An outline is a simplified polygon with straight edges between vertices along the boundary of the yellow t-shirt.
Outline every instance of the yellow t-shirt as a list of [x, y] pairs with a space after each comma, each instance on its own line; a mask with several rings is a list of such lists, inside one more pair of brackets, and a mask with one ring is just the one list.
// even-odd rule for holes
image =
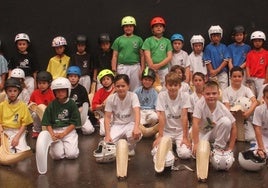
[[53, 80], [59, 77], [66, 77], [66, 73], [69, 66], [70, 61], [70, 57], [66, 55], [64, 55], [60, 58], [57, 56], [52, 57], [49, 61], [47, 68], [47, 71], [51, 73], [53, 77]]
[[22, 126], [26, 126], [32, 123], [33, 121], [31, 115], [27, 106], [24, 102], [20, 101], [18, 103], [14, 104], [9, 104], [7, 100], [6, 100], [1, 103], [0, 104], [0, 123], [3, 127], [4, 129], [7, 128], [11, 128], [18, 129]]

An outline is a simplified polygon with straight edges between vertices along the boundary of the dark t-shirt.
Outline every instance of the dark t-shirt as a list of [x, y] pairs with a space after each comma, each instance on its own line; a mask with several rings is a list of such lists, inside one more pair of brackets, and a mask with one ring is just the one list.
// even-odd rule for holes
[[89, 104], [89, 102], [88, 95], [86, 90], [83, 85], [78, 84], [75, 88], [71, 89], [71, 91], [70, 98], [75, 102], [78, 107], [81, 107], [85, 101], [86, 102]]
[[98, 72], [99, 72], [104, 69], [110, 69], [111, 71], [111, 63], [113, 52], [113, 50], [109, 50], [108, 52], [104, 52], [100, 50], [99, 50], [94, 57], [94, 62], [97, 68]]
[[95, 66], [94, 64], [91, 60], [91, 57], [89, 53], [87, 53], [82, 55], [74, 54], [71, 56], [70, 65], [71, 66], [78, 66], [81, 70], [81, 72], [82, 76], [87, 75], [89, 75], [92, 79], [94, 68], [95, 70]]

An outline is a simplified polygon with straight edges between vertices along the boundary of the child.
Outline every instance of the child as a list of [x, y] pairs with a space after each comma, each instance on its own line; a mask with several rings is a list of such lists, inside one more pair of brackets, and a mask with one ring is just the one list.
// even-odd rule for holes
[[172, 57], [172, 46], [170, 40], [164, 37], [163, 36], [165, 29], [166, 24], [165, 20], [161, 17], [154, 17], [151, 21], [150, 25], [151, 27], [153, 36], [150, 37], [145, 40], [143, 44], [142, 49], [144, 50], [145, 60], [150, 68], [157, 72], [156, 79], [156, 83], [158, 82], [159, 78], [161, 86], [164, 86], [165, 78], [165, 76], [168, 72], [168, 63], [171, 61]]
[[55, 142], [52, 143], [50, 147], [50, 155], [54, 160], [66, 158], [69, 159], [73, 159], [77, 158], [79, 154], [78, 141], [78, 135], [75, 129], [76, 126], [81, 126], [81, 121], [80, 114], [78, 110], [77, 106], [74, 101], [69, 98], [71, 91], [71, 84], [67, 78], [59, 77], [52, 82], [51, 87], [56, 99], [51, 102], [47, 107], [44, 113], [42, 121], [42, 125], [46, 126], [52, 138]]
[[70, 66], [77, 66], [80, 68], [81, 72], [81, 76], [79, 80], [79, 83], [85, 87], [88, 94], [89, 93], [92, 79], [93, 79], [93, 81], [96, 81], [97, 71], [97, 70], [92, 63], [90, 55], [86, 50], [87, 46], [87, 37], [84, 35], [78, 35], [76, 39], [76, 46], [77, 50], [75, 54], [74, 53], [70, 60]]
[[180, 158], [185, 159], [191, 158], [191, 144], [188, 137], [188, 123], [187, 112], [190, 107], [190, 100], [189, 94], [180, 91], [181, 82], [181, 78], [174, 72], [169, 72], [165, 77], [165, 82], [166, 82], [165, 86], [168, 90], [163, 91], [158, 94], [157, 103], [156, 109], [158, 114], [159, 120], [159, 134], [153, 144], [154, 148], [152, 154], [154, 154], [154, 150], [156, 152], [158, 144], [163, 136], [167, 136], [171, 138], [174, 143], [175, 141], [176, 147], [176, 152]]
[[32, 123], [33, 121], [31, 117], [31, 115], [26, 104], [18, 99], [18, 97], [22, 89], [21, 85], [19, 81], [13, 78], [10, 78], [6, 80], [4, 88], [7, 95], [7, 100], [3, 101], [5, 102], [0, 103], [0, 132], [5, 132], [9, 138], [10, 144], [12, 148], [10, 148], [10, 149], [12, 153], [17, 152], [17, 153], [25, 151], [30, 149], [26, 142], [26, 127]]
[[268, 64], [268, 52], [263, 47], [266, 38], [265, 34], [261, 31], [256, 31], [251, 34], [251, 35], [250, 39], [253, 45], [253, 49], [247, 54], [246, 63], [246, 77], [254, 82], [256, 87], [257, 93], [257, 97], [261, 91], [262, 87], [262, 85], [268, 83], [268, 78], [267, 74], [268, 68], [267, 70]]
[[92, 102], [92, 110], [96, 113], [94, 114], [98, 113], [100, 126], [99, 134], [102, 136], [106, 135], [105, 134], [104, 123], [104, 109], [106, 104], [106, 100], [108, 96], [114, 93], [114, 83], [113, 85], [114, 79], [114, 74], [111, 70], [107, 69], [103, 69], [98, 75], [98, 79], [100, 82], [102, 86], [102, 88], [98, 89], [98, 90], [94, 95]]
[[183, 50], [182, 50], [184, 43], [184, 38], [181, 34], [177, 34], [177, 33], [172, 35], [170, 40], [171, 40], [172, 45], [173, 49], [173, 53], [171, 61], [169, 64], [169, 71], [173, 65], [179, 65], [185, 68], [185, 77], [186, 75], [185, 82], [188, 83], [189, 83], [190, 77], [190, 65], [188, 61], [188, 53]]
[[267, 122], [268, 112], [267, 108], [268, 106], [268, 86], [264, 86], [266, 87], [263, 90], [263, 96], [264, 104], [260, 105], [261, 106], [256, 107], [253, 118], [253, 122], [256, 138], [257, 144], [255, 147], [256, 150], [257, 148], [257, 153], [263, 158], [267, 158], [268, 146], [268, 137], [267, 133], [268, 127], [268, 120]]
[[[86, 102], [89, 108], [89, 104], [90, 106], [88, 95], [86, 90], [85, 87], [78, 83], [81, 76], [81, 71], [79, 67], [77, 66], [70, 66], [67, 71], [67, 77], [69, 80], [71, 84], [71, 92], [70, 97], [76, 104], [81, 114], [84, 109], [83, 108], [83, 104]], [[87, 117], [83, 125], [82, 126], [82, 133], [86, 135], [92, 134], [94, 131], [95, 130], [92, 124], [88, 118], [88, 115]]]
[[190, 41], [192, 50], [193, 50], [189, 56], [188, 55], [188, 59], [190, 66], [190, 83], [192, 83], [193, 74], [196, 72], [200, 72], [204, 74], [205, 76], [205, 82], [207, 79], [207, 68], [204, 61], [203, 60], [203, 50], [205, 42], [204, 38], [200, 35], [193, 35]]
[[[140, 140], [142, 136], [141, 132], [139, 128], [140, 120], [140, 104], [137, 96], [135, 93], [128, 91], [130, 87], [130, 82], [129, 77], [125, 74], [120, 74], [116, 76], [114, 81], [116, 93], [113, 94], [108, 97], [106, 102], [105, 109], [104, 123], [105, 127], [105, 137], [104, 139], [106, 143], [110, 142], [115, 143], [122, 138], [126, 138], [128, 143], [129, 149], [129, 156], [135, 156], [135, 150], [134, 150], [136, 143]], [[113, 119], [110, 118], [113, 116]]]
[[227, 67], [229, 60], [230, 56], [227, 49], [226, 45], [222, 44], [221, 41], [223, 35], [223, 31], [221, 27], [218, 25], [213, 25], [209, 28], [208, 32], [211, 43], [206, 46], [204, 52], [203, 59], [205, 62], [209, 73], [209, 77], [210, 77], [216, 80], [219, 84], [221, 90], [222, 90], [228, 87], [228, 71]]
[[123, 27], [124, 34], [115, 39], [115, 40], [111, 48], [113, 49], [112, 68], [113, 71], [118, 73], [119, 74], [127, 74], [131, 80], [130, 85], [130, 90], [133, 91], [140, 85], [140, 81], [139, 77], [144, 68], [144, 57], [143, 52], [141, 49], [143, 42], [142, 38], [133, 34], [136, 25], [136, 21], [134, 17], [131, 16], [127, 16], [122, 19], [121, 24], [122, 29]]
[[[152, 127], [153, 126], [158, 122], [158, 118], [157, 114], [155, 110], [156, 106], [156, 102], [158, 94], [156, 90], [153, 88], [153, 84], [155, 80], [155, 72], [151, 69], [148, 67], [146, 67], [143, 72], [142, 74], [142, 78], [141, 83], [142, 81], [142, 86], [139, 87], [134, 91], [137, 95], [138, 96], [141, 108], [141, 118], [140, 122], [142, 126], [148, 127]], [[141, 130], [142, 132], [145, 137], [145, 131], [144, 133], [142, 128]]]
[[[233, 116], [227, 108], [218, 100], [219, 94], [219, 86], [217, 82], [209, 80], [204, 87], [203, 93], [204, 97], [199, 100], [194, 107], [193, 116], [192, 134], [193, 140], [193, 153], [195, 156], [199, 140], [206, 140], [213, 143], [213, 152], [214, 154], [211, 160], [213, 166], [217, 169], [225, 170], [232, 165], [233, 161], [233, 150], [235, 145], [236, 137], [236, 127], [235, 120]], [[226, 160], [226, 163], [222, 161], [223, 166], [219, 164], [221, 160]], [[214, 159], [218, 157], [218, 162]], [[224, 155], [218, 153], [223, 153]], [[228, 159], [232, 158], [232, 160]]]
[[35, 88], [35, 82], [37, 71], [37, 66], [38, 64], [34, 56], [29, 50], [30, 43], [30, 39], [28, 35], [25, 33], [20, 33], [15, 36], [15, 43], [17, 50], [13, 57], [10, 59], [10, 63], [8, 65], [9, 71], [9, 75], [13, 69], [16, 68], [20, 68], [24, 71], [25, 75], [25, 83], [27, 87], [26, 87], [29, 92], [30, 96], [31, 94]]
[[59, 77], [66, 77], [66, 72], [70, 62], [70, 57], [65, 54], [65, 50], [67, 45], [67, 42], [65, 38], [61, 36], [57, 36], [59, 37], [55, 37], [52, 42], [52, 47], [54, 48], [56, 55], [51, 58], [50, 59], [47, 67], [47, 71], [51, 73], [53, 77], [53, 80]]
[[230, 54], [229, 69], [230, 70], [235, 66], [239, 66], [244, 69], [245, 69], [245, 65], [246, 57], [247, 54], [250, 50], [251, 49], [249, 45], [245, 44], [244, 42], [246, 39], [246, 33], [245, 29], [242, 25], [238, 25], [234, 27], [232, 33], [232, 38], [234, 41], [232, 44], [228, 45], [228, 49]]
[[242, 97], [246, 97], [250, 99], [251, 103], [251, 105], [247, 111], [243, 112], [243, 118], [247, 120], [245, 126], [245, 139], [248, 141], [255, 140], [255, 137], [253, 128], [251, 122], [253, 120], [249, 120], [250, 116], [254, 114], [253, 113], [258, 104], [258, 102], [256, 98], [250, 89], [242, 84], [244, 73], [243, 69], [240, 67], [235, 66], [231, 69], [230, 74], [231, 85], [224, 90], [223, 89], [223, 94], [222, 101], [226, 107], [230, 110], [235, 104], [238, 99]]
[[0, 90], [1, 92], [4, 88], [5, 81], [7, 76], [8, 70], [8, 63], [5, 57], [4, 58], [3, 49], [3, 45], [1, 39], [0, 42]]
[[187, 92], [189, 94], [192, 92], [190, 87], [189, 84], [188, 85], [185, 81], [186, 76], [185, 75], [185, 68], [179, 65], [175, 65], [171, 67], [170, 72], [175, 72], [179, 76], [181, 80], [180, 87], [180, 91], [185, 92]]
[[27, 87], [25, 81], [25, 74], [23, 70], [19, 68], [16, 68], [11, 71], [10, 77], [16, 79], [20, 82], [22, 89], [22, 90], [19, 95], [18, 97], [19, 99], [27, 104], [29, 103], [30, 98], [31, 94], [30, 94], [28, 89], [27, 91]]
[[[50, 87], [52, 80], [52, 76], [49, 72], [45, 71], [41, 71], [37, 73], [36, 82], [37, 80], [37, 89], [35, 90], [34, 91], [30, 97], [30, 99], [29, 103], [35, 103], [36, 105], [43, 104], [46, 106], [53, 100], [55, 99], [54, 95]], [[32, 111], [32, 116], [34, 121], [33, 123], [33, 127], [32, 138], [37, 138], [42, 129], [41, 124], [41, 120], [37, 114], [33, 112]]]

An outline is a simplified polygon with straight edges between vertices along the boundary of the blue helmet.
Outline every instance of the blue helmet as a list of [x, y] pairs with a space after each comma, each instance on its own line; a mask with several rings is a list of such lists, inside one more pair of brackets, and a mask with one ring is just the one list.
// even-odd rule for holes
[[184, 38], [181, 34], [175, 33], [177, 34], [173, 34], [170, 39], [171, 41], [172, 42], [176, 40], [180, 40], [180, 41], [184, 42]]
[[67, 75], [72, 74], [78, 75], [80, 78], [81, 74], [81, 69], [77, 66], [70, 66], [67, 71]]

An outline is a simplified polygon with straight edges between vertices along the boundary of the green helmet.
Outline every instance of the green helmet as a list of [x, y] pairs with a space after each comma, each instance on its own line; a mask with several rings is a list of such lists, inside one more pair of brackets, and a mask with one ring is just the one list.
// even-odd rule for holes
[[115, 75], [114, 74], [111, 70], [107, 69], [104, 69], [100, 72], [99, 73], [97, 77], [99, 81], [100, 80], [101, 82], [101, 79], [105, 76], [110, 75], [112, 78], [113, 79]]
[[136, 27], [136, 21], [134, 17], [130, 16], [127, 16], [123, 17], [123, 18], [121, 22], [121, 26], [128, 25], [135, 25]]
[[151, 77], [154, 81], [156, 76], [155, 74], [155, 71], [151, 69], [148, 67], [147, 67], [143, 70], [142, 77], [142, 78], [147, 77]]

